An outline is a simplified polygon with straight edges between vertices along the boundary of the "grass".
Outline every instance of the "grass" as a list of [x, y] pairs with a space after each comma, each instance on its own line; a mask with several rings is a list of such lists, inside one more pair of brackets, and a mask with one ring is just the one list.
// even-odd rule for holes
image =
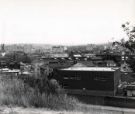
[[40, 90], [40, 88], [34, 87], [32, 87], [27, 84], [22, 81], [24, 80], [18, 79], [0, 79], [0, 105], [16, 106], [31, 107], [43, 107], [55, 110], [74, 110], [76, 107], [78, 101], [75, 98], [67, 96], [66, 94], [54, 93], [47, 93], [46, 91], [41, 93]]
[[[2, 109], [6, 111], [5, 114], [22, 114], [26, 112], [28, 114], [37, 114], [45, 114], [43, 113], [52, 114], [52, 113], [59, 114], [73, 114], [71, 113], [78, 114], [78, 113], [83, 114], [123, 114], [131, 111], [126, 111], [126, 109], [106, 107], [102, 106], [97, 106], [84, 104], [79, 102], [79, 101], [72, 97], [67, 96], [66, 94], [62, 94], [58, 93], [59, 94], [52, 93], [40, 92], [39, 89], [41, 88], [36, 88], [32, 87], [25, 83], [20, 79], [0, 79], [0, 105], [4, 107], [5, 105], [9, 107], [8, 108]], [[27, 107], [25, 108], [21, 108], [17, 109], [16, 107]], [[130, 114], [134, 114], [135, 113], [135, 109], [133, 112], [131, 109], [132, 113]], [[40, 109], [35, 109], [35, 108], [39, 108]], [[46, 108], [45, 110], [42, 108]], [[2, 112], [1, 110], [0, 113]]]

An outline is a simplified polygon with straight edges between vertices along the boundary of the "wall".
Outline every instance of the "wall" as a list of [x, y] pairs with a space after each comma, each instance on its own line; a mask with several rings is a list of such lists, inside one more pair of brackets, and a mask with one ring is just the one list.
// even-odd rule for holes
[[[112, 72], [106, 72], [102, 71], [104, 72], [99, 71], [101, 72], [93, 71], [65, 71], [59, 70], [58, 73], [59, 76], [61, 76], [60, 84], [66, 89], [75, 89], [73, 90], [77, 89], [94, 91], [95, 95], [96, 93], [96, 91], [105, 94], [105, 92], [107, 92], [110, 94], [108, 95], [114, 95], [114, 73]], [[104, 92], [101, 91], [106, 91]]]

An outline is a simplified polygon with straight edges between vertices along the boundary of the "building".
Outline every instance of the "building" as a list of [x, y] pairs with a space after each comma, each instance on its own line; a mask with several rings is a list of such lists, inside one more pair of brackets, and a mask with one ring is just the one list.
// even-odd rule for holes
[[106, 60], [105, 63], [106, 61], [106, 66], [109, 67], [116, 67], [118, 65], [112, 60]]
[[97, 46], [93, 44], [89, 44], [86, 46], [86, 50], [90, 51], [94, 50], [92, 49], [96, 47]]
[[135, 97], [135, 85], [127, 85], [126, 90], [128, 98], [129, 97]]
[[66, 49], [67, 51], [67, 48], [63, 46], [53, 46], [52, 49], [52, 51], [50, 52], [55, 53], [64, 53], [65, 51]]
[[87, 53], [83, 55], [83, 57], [90, 58], [97, 56], [96, 55], [92, 53]]
[[72, 67], [68, 68], [60, 69], [57, 71], [57, 76], [55, 77], [67, 92], [73, 94], [82, 94], [86, 95], [103, 96], [115, 96], [117, 91], [117, 88], [119, 84], [120, 80], [120, 69], [118, 68], [99, 67], [98, 67]]
[[13, 76], [18, 76], [18, 75], [20, 72], [20, 70], [16, 69], [12, 69], [12, 70], [7, 68], [4, 68], [0, 69], [0, 71], [1, 74], [6, 74], [8, 77], [8, 75]]
[[70, 56], [66, 53], [52, 53], [54, 54], [50, 54], [50, 58], [68, 58]]

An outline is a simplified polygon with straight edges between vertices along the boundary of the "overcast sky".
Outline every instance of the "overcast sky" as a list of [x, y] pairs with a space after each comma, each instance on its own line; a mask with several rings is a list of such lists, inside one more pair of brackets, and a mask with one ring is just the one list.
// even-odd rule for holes
[[0, 43], [31, 43], [54, 44], [67, 44], [69, 45], [97, 43], [102, 43], [109, 42], [113, 40], [117, 40], [122, 38], [126, 36], [121, 28], [121, 24], [128, 21], [134, 24], [135, 20], [135, 0], [0, 0]]

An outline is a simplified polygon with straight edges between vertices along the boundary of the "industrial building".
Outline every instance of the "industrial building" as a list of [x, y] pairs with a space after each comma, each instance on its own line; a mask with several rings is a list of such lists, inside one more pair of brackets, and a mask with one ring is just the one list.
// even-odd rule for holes
[[69, 67], [71, 68], [66, 68], [57, 70], [56, 74], [57, 74], [55, 78], [59, 81], [60, 85], [62, 85], [66, 92], [67, 91], [68, 93], [75, 94], [93, 95], [95, 96], [115, 96], [116, 94], [120, 79], [120, 70], [119, 68], [101, 67]]

